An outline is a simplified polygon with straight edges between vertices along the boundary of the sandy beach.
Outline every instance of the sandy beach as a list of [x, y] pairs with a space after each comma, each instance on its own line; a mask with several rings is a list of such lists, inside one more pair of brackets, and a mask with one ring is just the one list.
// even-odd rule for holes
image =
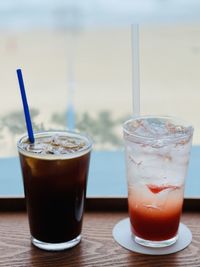
[[[30, 31], [1, 31], [0, 38], [0, 88], [1, 94], [0, 103], [1, 117], [9, 113], [21, 110], [22, 107], [15, 70], [20, 67], [23, 71], [27, 92], [28, 99], [31, 107], [40, 111], [36, 123], [43, 123], [47, 127], [52, 127], [51, 116], [55, 113], [61, 113], [67, 110], [67, 106], [72, 103], [77, 114], [89, 113], [94, 119], [101, 110], [109, 111], [114, 119], [132, 114], [132, 86], [131, 41], [130, 27], [113, 28], [108, 26], [99, 28], [84, 28], [74, 32], [62, 29], [30, 29]], [[141, 81], [141, 114], [161, 114], [177, 116], [190, 122], [195, 127], [194, 144], [199, 144], [200, 122], [199, 118], [200, 84], [199, 74], [200, 64], [200, 25], [195, 24], [185, 25], [165, 25], [140, 26], [140, 59]], [[13, 140], [12, 133], [2, 125], [1, 131], [0, 152], [1, 157], [10, 156], [16, 154], [15, 144]], [[121, 135], [121, 125], [115, 131]]]

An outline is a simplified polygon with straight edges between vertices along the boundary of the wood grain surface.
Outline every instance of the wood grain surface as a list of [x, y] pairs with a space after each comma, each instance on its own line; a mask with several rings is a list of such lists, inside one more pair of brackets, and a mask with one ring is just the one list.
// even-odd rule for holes
[[54, 267], [71, 266], [77, 267], [82, 266], [92, 266], [96, 267], [101, 266], [146, 266], [155, 267], [186, 266], [191, 267], [193, 266], [200, 267], [200, 213], [196, 212], [185, 212], [182, 217], [181, 221], [189, 226], [193, 234], [193, 240], [189, 247], [178, 253], [164, 256], [146, 256], [131, 252], [119, 246], [112, 238], [112, 230], [115, 224], [120, 220], [127, 217], [127, 212], [95, 212], [89, 211], [85, 213], [82, 242], [76, 247], [67, 251], [61, 252], [46, 252], [36, 248], [31, 245], [27, 217], [26, 212], [0, 212], [0, 266], [26, 267], [33, 266], [43, 267], [50, 266]]

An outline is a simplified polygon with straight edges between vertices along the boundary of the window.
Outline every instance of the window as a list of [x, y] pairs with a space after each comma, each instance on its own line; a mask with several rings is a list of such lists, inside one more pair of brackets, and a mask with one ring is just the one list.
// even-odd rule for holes
[[[16, 147], [16, 142], [21, 135], [26, 132], [19, 90], [15, 71], [17, 67], [22, 67], [33, 122], [34, 130], [75, 128], [81, 131], [86, 131], [94, 138], [95, 144], [91, 165], [88, 189], [88, 196], [126, 196], [126, 185], [121, 124], [132, 114], [131, 75], [131, 21], [127, 19], [131, 13], [131, 9], [123, 10], [121, 18], [124, 23], [111, 23], [112, 18], [106, 23], [108, 16], [104, 13], [105, 19], [103, 23], [97, 19], [97, 23], [88, 23], [86, 18], [91, 10], [98, 10], [98, 6], [84, 7], [80, 4], [64, 3], [45, 3], [41, 5], [19, 1], [18, 6], [12, 3], [0, 4], [1, 20], [0, 64], [1, 72], [0, 87], [3, 96], [0, 100], [1, 109], [0, 120], [0, 165], [1, 169], [0, 182], [0, 195], [23, 195], [23, 189]], [[192, 153], [189, 175], [186, 190], [186, 196], [200, 196], [197, 176], [198, 159], [200, 152], [199, 146], [200, 141], [199, 137], [200, 123], [198, 117], [199, 86], [200, 82], [198, 76], [200, 49], [199, 24], [145, 24], [140, 27], [140, 57], [141, 79], [141, 114], [167, 114], [183, 118], [191, 122], [195, 126], [194, 145]]]

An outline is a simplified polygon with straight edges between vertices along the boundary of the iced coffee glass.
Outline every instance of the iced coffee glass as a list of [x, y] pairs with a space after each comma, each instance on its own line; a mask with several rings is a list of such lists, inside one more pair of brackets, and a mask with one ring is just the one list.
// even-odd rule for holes
[[18, 143], [18, 149], [23, 177], [25, 195], [29, 220], [30, 230], [33, 244], [42, 249], [55, 251], [70, 248], [76, 245], [80, 242], [85, 199], [90, 156], [92, 145], [90, 138], [84, 135], [73, 132], [61, 131], [56, 131], [52, 132], [44, 132], [35, 134], [35, 143], [31, 144], [27, 136], [22, 137]]
[[141, 117], [131, 119], [125, 122], [123, 126], [124, 139], [125, 143], [126, 164], [128, 187], [128, 202], [131, 230], [136, 242], [142, 245], [152, 247], [164, 247], [175, 243], [178, 237], [178, 231], [183, 202], [185, 177], [187, 172], [193, 133], [193, 128], [185, 122], [173, 117], [165, 117], [139, 116]]

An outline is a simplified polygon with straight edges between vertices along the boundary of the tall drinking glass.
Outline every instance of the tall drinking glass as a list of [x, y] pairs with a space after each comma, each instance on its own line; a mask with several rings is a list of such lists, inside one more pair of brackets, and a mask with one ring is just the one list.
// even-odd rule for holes
[[80, 242], [85, 199], [90, 156], [90, 153], [92, 145], [91, 141], [88, 137], [78, 133], [63, 131], [58, 131], [50, 132], [35, 133], [35, 143], [31, 144], [27, 136], [22, 137], [18, 143], [18, 147], [23, 177], [24, 186], [32, 243], [36, 246], [42, 249], [55, 251], [70, 248], [76, 245]]
[[178, 237], [178, 231], [183, 202], [185, 178], [187, 171], [192, 140], [193, 132], [193, 128], [185, 122], [173, 117], [163, 117], [141, 116], [126, 121], [123, 126], [124, 139], [125, 143], [126, 164], [128, 187], [128, 202], [131, 230], [134, 235], [135, 241], [142, 245], [152, 247], [164, 247], [175, 243]]

